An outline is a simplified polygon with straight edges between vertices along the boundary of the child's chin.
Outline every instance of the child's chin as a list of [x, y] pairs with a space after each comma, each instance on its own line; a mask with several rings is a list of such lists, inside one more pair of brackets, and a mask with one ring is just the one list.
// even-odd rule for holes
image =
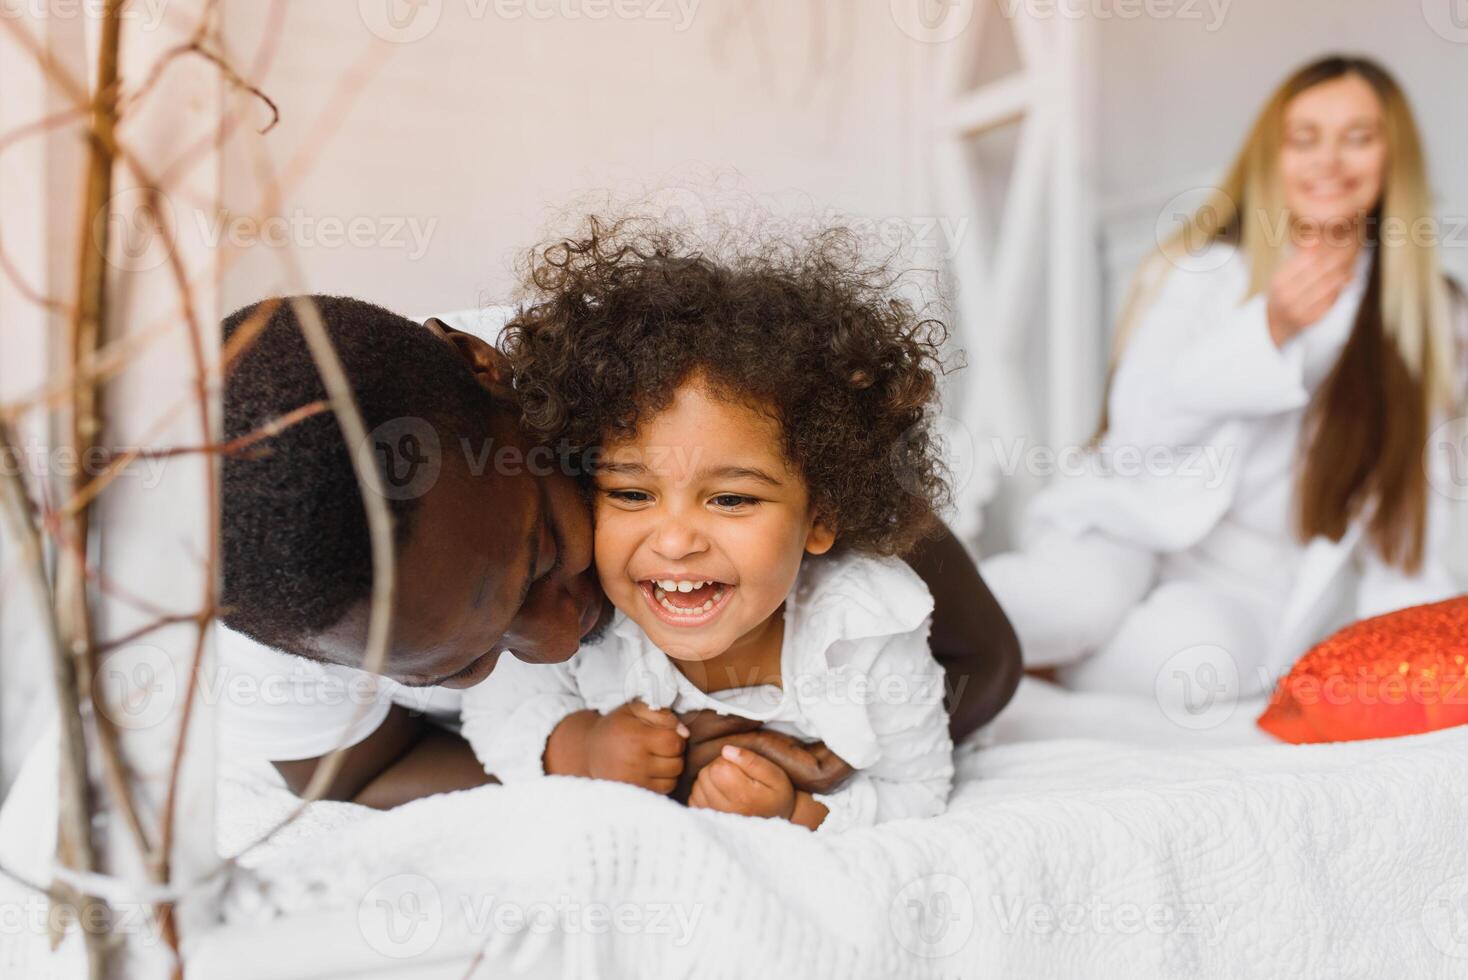
[[676, 660], [693, 663], [711, 660], [719, 656], [727, 646], [708, 636], [697, 636], [689, 635], [703, 631], [693, 629], [676, 631], [657, 621], [649, 622], [639, 621], [639, 625], [664, 654]]
[[665, 631], [660, 634], [654, 633], [650, 634], [661, 650], [668, 656], [679, 661], [693, 663], [709, 661], [719, 656], [724, 651], [722, 646], [692, 643], [686, 638], [668, 637]]

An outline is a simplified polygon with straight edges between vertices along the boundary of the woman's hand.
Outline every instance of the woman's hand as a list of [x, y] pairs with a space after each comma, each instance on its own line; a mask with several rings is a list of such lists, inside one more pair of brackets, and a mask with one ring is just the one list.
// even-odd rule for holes
[[1316, 243], [1302, 248], [1282, 265], [1271, 282], [1267, 306], [1270, 334], [1276, 345], [1281, 347], [1308, 327], [1316, 323], [1333, 307], [1341, 291], [1353, 278], [1355, 250]]
[[711, 710], [683, 713], [681, 720], [689, 732], [684, 770], [672, 797], [687, 803], [696, 779], [704, 768], [718, 758], [726, 744], [747, 749], [764, 757], [782, 768], [796, 789], [808, 793], [829, 793], [838, 788], [854, 772], [850, 766], [822, 743], [803, 743], [788, 736], [761, 728], [758, 722], [730, 715], [721, 715]]

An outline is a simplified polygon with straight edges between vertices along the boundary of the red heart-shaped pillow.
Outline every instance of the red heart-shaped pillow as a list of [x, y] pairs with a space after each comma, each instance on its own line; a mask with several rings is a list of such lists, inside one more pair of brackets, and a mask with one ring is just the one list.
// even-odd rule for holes
[[1335, 742], [1416, 734], [1468, 723], [1468, 595], [1450, 600], [1408, 608], [1357, 622], [1341, 630], [1308, 651], [1280, 683], [1257, 725], [1280, 739], [1293, 743]]

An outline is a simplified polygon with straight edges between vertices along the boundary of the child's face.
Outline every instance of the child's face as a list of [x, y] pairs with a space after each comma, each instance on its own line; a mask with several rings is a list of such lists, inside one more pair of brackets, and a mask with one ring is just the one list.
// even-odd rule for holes
[[[830, 548], [834, 535], [812, 517], [806, 484], [786, 463], [780, 445], [780, 428], [774, 420], [743, 405], [721, 401], [695, 381], [683, 385], [670, 409], [643, 423], [634, 439], [607, 444], [598, 465], [595, 513], [595, 561], [606, 595], [668, 655], [680, 660], [705, 661], [724, 653], [745, 636], [761, 628], [787, 597], [804, 553], [821, 554]], [[679, 582], [707, 583], [690, 593], [666, 587]]]

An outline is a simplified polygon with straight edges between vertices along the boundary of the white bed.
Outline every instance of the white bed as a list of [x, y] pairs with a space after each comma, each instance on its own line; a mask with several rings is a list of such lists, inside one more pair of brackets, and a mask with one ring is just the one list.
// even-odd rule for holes
[[[829, 838], [777, 823], [689, 811], [638, 789], [566, 779], [431, 798], [382, 814], [343, 804], [318, 805], [278, 839], [243, 858], [252, 883], [224, 896], [228, 924], [195, 944], [193, 968], [206, 977], [465, 976], [476, 950], [486, 950], [475, 976], [654, 977], [1248, 977], [1468, 977], [1467, 728], [1398, 740], [1309, 747], [1274, 745], [1251, 724], [1260, 706], [1251, 702], [1174, 720], [1148, 702], [1068, 692], [1027, 680], [1012, 706], [980, 740], [961, 749], [958, 785], [948, 814]], [[290, 805], [280, 791], [257, 780], [226, 780], [220, 795], [220, 846], [233, 853]], [[22, 820], [12, 797], [0, 823], [9, 850]]]

